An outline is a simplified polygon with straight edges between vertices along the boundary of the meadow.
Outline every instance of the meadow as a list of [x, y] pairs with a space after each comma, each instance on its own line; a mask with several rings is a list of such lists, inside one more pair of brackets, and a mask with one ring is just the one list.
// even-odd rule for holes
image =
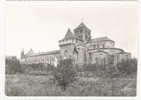
[[136, 79], [135, 77], [117, 78], [112, 78], [114, 79], [109, 78], [91, 77], [77, 77], [77, 81], [69, 85], [65, 91], [62, 91], [61, 89], [56, 83], [53, 79], [52, 75], [38, 75], [20, 74], [14, 74], [8, 75], [7, 73], [6, 77], [5, 86], [6, 84], [5, 90], [5, 94], [8, 96], [136, 96]]

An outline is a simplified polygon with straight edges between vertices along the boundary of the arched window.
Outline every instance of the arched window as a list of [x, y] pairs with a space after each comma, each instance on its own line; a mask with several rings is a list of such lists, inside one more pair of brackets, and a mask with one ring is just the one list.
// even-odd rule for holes
[[90, 51], [89, 53], [89, 59], [91, 62], [92, 59], [92, 55]]

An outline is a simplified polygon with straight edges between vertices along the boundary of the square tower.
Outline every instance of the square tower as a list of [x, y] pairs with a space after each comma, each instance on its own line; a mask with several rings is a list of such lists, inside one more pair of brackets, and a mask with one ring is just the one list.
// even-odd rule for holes
[[62, 40], [59, 41], [59, 45], [60, 49], [61, 53], [60, 51], [62, 57], [64, 58], [62, 59], [73, 58], [73, 53], [75, 45], [77, 41], [74, 35], [69, 28], [65, 36]]
[[91, 31], [83, 22], [81, 23], [80, 24], [80, 25], [74, 29], [74, 33], [75, 37], [83, 41], [83, 42], [87, 42], [91, 40]]

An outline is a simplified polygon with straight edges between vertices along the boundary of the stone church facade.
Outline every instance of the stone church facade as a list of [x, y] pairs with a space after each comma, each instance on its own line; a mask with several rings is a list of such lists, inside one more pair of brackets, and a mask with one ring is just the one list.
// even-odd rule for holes
[[33, 50], [30, 50], [30, 51], [26, 53], [23, 51], [21, 53], [21, 62], [24, 63], [28, 64], [39, 63], [55, 65], [60, 61], [58, 60], [70, 58], [73, 59], [74, 63], [77, 64], [81, 65], [86, 64], [116, 64], [124, 60], [127, 60], [131, 58], [131, 54], [127, 52], [126, 53], [123, 49], [117, 48], [115, 46], [115, 41], [114, 41], [107, 37], [92, 38], [91, 35], [91, 31], [82, 21], [79, 26], [74, 29], [73, 32], [69, 29], [68, 30], [63, 39], [59, 40], [59, 44], [60, 50], [48, 51], [50, 52], [34, 53]]

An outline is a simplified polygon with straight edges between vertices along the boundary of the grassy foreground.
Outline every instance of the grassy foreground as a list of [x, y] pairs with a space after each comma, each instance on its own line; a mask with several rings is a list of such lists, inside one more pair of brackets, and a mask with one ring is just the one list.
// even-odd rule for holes
[[7, 96], [136, 96], [136, 78], [115, 78], [113, 79], [107, 78], [89, 77], [90, 78], [82, 77], [78, 77], [78, 80], [74, 83], [67, 87], [66, 91], [62, 91], [59, 86], [57, 86], [55, 81], [53, 80], [51, 75], [32, 75], [20, 74], [16, 74], [10, 75], [6, 74], [5, 92]]

